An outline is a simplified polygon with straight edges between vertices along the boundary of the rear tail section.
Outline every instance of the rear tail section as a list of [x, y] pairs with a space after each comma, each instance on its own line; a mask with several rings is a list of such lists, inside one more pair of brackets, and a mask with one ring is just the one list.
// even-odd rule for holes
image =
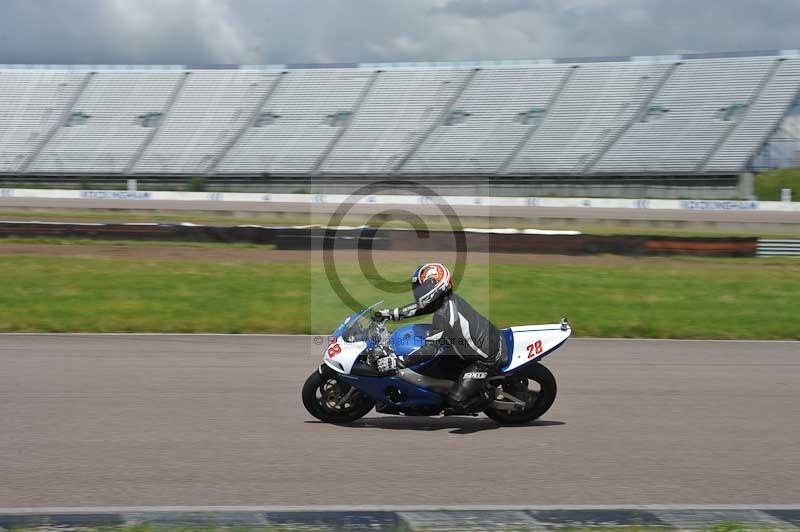
[[563, 318], [559, 324], [533, 325], [512, 327], [501, 330], [508, 349], [509, 359], [505, 366], [501, 369], [501, 373], [507, 373], [527, 364], [540, 360], [554, 351], [568, 339], [572, 331], [567, 319]]

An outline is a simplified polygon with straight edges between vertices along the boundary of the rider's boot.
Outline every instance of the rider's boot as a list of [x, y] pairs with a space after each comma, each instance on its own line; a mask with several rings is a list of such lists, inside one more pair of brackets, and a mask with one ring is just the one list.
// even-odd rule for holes
[[492, 401], [484, 391], [489, 373], [484, 366], [475, 363], [470, 365], [463, 371], [448, 395], [447, 400], [447, 406], [443, 412], [444, 415], [461, 415], [474, 413], [480, 411]]

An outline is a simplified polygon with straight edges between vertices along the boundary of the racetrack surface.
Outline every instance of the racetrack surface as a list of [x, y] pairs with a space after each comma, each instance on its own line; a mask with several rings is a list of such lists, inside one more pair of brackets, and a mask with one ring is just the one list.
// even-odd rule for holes
[[320, 350], [311, 337], [190, 335], [0, 335], [0, 507], [125, 505], [432, 504], [611, 504], [791, 504], [800, 502], [800, 343], [574, 339], [545, 361], [559, 379], [559, 397], [544, 419], [528, 426], [499, 428], [486, 418], [409, 418], [374, 414], [346, 428], [318, 423], [303, 410], [299, 396], [302, 383], [320, 362]]

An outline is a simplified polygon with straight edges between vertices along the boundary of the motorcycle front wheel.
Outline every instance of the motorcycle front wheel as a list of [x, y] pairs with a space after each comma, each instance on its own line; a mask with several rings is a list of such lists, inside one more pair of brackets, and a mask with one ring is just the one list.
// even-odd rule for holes
[[554, 403], [557, 391], [556, 381], [549, 369], [538, 363], [533, 363], [521, 373], [510, 378], [502, 385], [502, 389], [515, 397], [526, 401], [526, 406], [522, 409], [509, 411], [489, 408], [484, 411], [487, 416], [500, 424], [511, 425], [523, 424], [536, 420], [546, 413]]
[[341, 382], [332, 375], [323, 375], [316, 371], [309, 376], [302, 389], [302, 400], [307, 411], [313, 416], [321, 421], [334, 424], [346, 424], [354, 421], [366, 415], [375, 406], [373, 401], [349, 385]]

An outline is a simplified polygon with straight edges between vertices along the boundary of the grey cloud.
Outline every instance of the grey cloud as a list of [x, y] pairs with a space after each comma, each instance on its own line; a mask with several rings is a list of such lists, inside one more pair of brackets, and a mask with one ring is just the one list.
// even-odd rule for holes
[[0, 15], [0, 63], [152, 63], [159, 64], [349, 62], [533, 58], [605, 55], [646, 55], [711, 50], [800, 48], [795, 25], [800, 18], [800, 3], [796, 0], [772, 0], [765, 2], [741, 0], [243, 0], [3, 0]]
[[[9, 0], [3, 4], [4, 15], [0, 23], [0, 60], [7, 63], [181, 63], [241, 61], [248, 59], [247, 30], [234, 16], [227, 3], [208, 0], [89, 0], [68, 2], [52, 0], [35, 0], [23, 1]], [[258, 60], [257, 54], [252, 54], [251, 60]]]
[[539, 3], [528, 0], [448, 0], [442, 5], [434, 6], [431, 12], [434, 14], [452, 14], [466, 17], [475, 18], [495, 17], [521, 11], [527, 11], [533, 9]]

